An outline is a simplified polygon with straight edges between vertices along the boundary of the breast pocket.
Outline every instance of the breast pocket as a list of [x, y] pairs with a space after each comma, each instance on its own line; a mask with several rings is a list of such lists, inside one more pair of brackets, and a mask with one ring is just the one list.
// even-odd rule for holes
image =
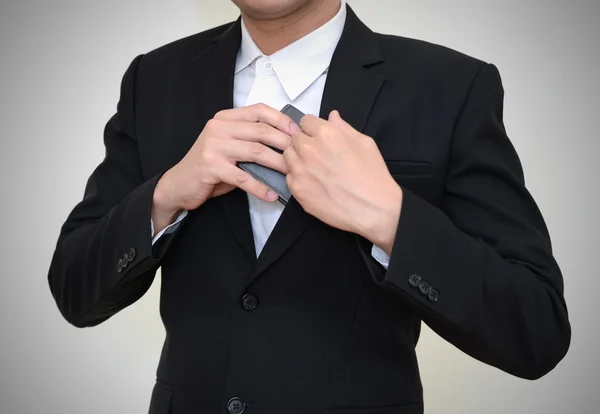
[[401, 186], [403, 189], [407, 189], [431, 203], [436, 204], [440, 202], [443, 192], [443, 178], [437, 175], [433, 164], [429, 161], [413, 160], [392, 160], [386, 159], [385, 162], [390, 174], [397, 184]]
[[385, 160], [386, 165], [391, 175], [395, 177], [431, 177], [433, 173], [433, 169], [432, 165], [429, 161], [409, 160]]

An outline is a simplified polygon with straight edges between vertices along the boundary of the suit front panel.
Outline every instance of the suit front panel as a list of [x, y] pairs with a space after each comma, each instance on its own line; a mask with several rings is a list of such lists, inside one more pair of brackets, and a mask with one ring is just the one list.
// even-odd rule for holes
[[[419, 330], [419, 321], [389, 293], [374, 286], [356, 245], [355, 235], [337, 230], [315, 220], [292, 248], [246, 290], [245, 285], [252, 269], [252, 263], [228, 231], [214, 237], [204, 229], [226, 226], [221, 212], [209, 204], [206, 209], [194, 211], [164, 259], [161, 299], [161, 312], [167, 331], [167, 341], [158, 372], [159, 381], [169, 385], [173, 391], [172, 409], [195, 406], [222, 408], [226, 396], [242, 395], [249, 405], [255, 402], [260, 412], [276, 412], [287, 405], [286, 413], [312, 413], [315, 407], [334, 408], [338, 407], [377, 406], [383, 400], [394, 406], [422, 400], [414, 349]], [[243, 308], [242, 298], [246, 292], [257, 296], [259, 306], [250, 311]]]
[[[284, 255], [248, 286], [256, 261], [250, 258], [233, 235], [219, 200], [210, 200], [201, 209], [191, 212], [162, 260], [161, 314], [167, 331], [167, 339], [158, 371], [159, 387], [168, 386], [172, 395], [170, 406], [173, 413], [185, 412], [186, 407], [205, 407], [209, 412], [223, 410], [229, 397], [242, 395], [251, 410], [268, 413], [281, 411], [283, 406], [290, 413], [316, 413], [328, 409], [395, 407], [419, 408], [423, 397], [414, 348], [419, 335], [420, 321], [389, 292], [374, 285], [356, 244], [355, 235], [334, 229], [311, 217], [305, 232]], [[443, 190], [443, 176], [454, 123], [464, 96], [439, 81], [443, 74], [420, 71], [420, 66], [396, 65], [392, 62], [376, 68], [386, 80], [373, 103], [373, 108], [363, 130], [376, 141], [391, 173], [397, 182], [432, 202], [438, 202]], [[190, 82], [193, 65], [186, 61], [176, 61], [171, 68], [142, 72], [138, 85], [138, 130], [143, 164], [149, 177], [169, 168], [185, 154], [214, 112], [201, 104], [201, 88]], [[250, 312], [242, 307], [242, 298], [247, 293], [255, 294], [260, 304]], [[142, 86], [152, 82], [152, 88]]]
[[[153, 192], [160, 175], [182, 159], [216, 112], [232, 107], [234, 63], [239, 47], [239, 21], [168, 45], [135, 59], [124, 77], [119, 113], [109, 121], [105, 135], [108, 157], [90, 179], [85, 200], [77, 206], [64, 227], [48, 278], [62, 313], [76, 326], [92, 326], [105, 320], [141, 297], [150, 285], [157, 267], [162, 265], [161, 316], [167, 331], [150, 408], [151, 414], [226, 413], [230, 397], [243, 397], [247, 413], [413, 414], [422, 412], [422, 392], [415, 352], [421, 318], [447, 340], [476, 358], [527, 379], [549, 371], [567, 351], [570, 333], [562, 291], [562, 276], [552, 257], [546, 229], [534, 202], [525, 190], [518, 158], [505, 134], [501, 119], [501, 85], [495, 68], [448, 49], [408, 39], [374, 34], [349, 10], [347, 24], [331, 62], [319, 115], [323, 117], [336, 108], [351, 125], [375, 140], [393, 178], [403, 189], [402, 213], [387, 272], [367, 253], [372, 245], [356, 235], [331, 228], [305, 212], [294, 198], [289, 202], [258, 259], [255, 255], [246, 194], [239, 189], [210, 200], [185, 218], [176, 232], [151, 245], [148, 235]], [[118, 265], [127, 252], [134, 252], [126, 269]], [[244, 294], [254, 294], [254, 306], [243, 305]]]

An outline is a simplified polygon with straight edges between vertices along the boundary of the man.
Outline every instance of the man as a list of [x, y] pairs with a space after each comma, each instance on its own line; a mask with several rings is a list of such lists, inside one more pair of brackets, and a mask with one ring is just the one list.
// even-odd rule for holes
[[[564, 357], [571, 339], [561, 271], [553, 258], [548, 232], [537, 206], [526, 189], [520, 161], [505, 132], [502, 119], [503, 91], [497, 67], [440, 46], [405, 38], [374, 33], [340, 0], [235, 0], [242, 18], [138, 56], [124, 74], [118, 110], [105, 129], [106, 157], [90, 177], [84, 197], [64, 223], [49, 273], [50, 288], [64, 317], [76, 327], [96, 326], [140, 298], [151, 285], [158, 266], [162, 267], [161, 316], [167, 331], [149, 411], [154, 414], [215, 413], [389, 414], [423, 412], [422, 391], [415, 350], [422, 320], [453, 345], [479, 360], [522, 378], [535, 379], [545, 375]], [[242, 161], [256, 162], [283, 172], [294, 197], [284, 207], [273, 192], [235, 165]], [[306, 114], [298, 125], [278, 111], [290, 103]]]

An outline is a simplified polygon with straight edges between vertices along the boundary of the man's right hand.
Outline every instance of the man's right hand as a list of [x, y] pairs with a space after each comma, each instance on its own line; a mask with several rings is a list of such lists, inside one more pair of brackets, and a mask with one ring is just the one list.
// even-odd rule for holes
[[196, 141], [184, 158], [161, 177], [155, 189], [152, 208], [152, 219], [156, 234], [170, 224], [180, 211], [197, 209], [209, 199], [229, 192], [237, 187], [265, 201], [274, 202], [278, 198], [276, 193], [241, 169], [236, 164], [243, 161], [255, 162], [287, 174], [289, 170], [283, 156], [269, 147], [285, 150], [291, 143], [291, 136], [295, 131], [295, 123], [287, 116], [275, 109], [263, 104], [220, 111], [208, 122]]

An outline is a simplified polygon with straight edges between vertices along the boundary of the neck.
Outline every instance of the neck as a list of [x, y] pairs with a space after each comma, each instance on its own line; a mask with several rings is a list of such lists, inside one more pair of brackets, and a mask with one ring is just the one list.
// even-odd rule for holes
[[270, 55], [278, 51], [322, 26], [330, 20], [338, 13], [341, 4], [340, 0], [316, 0], [307, 2], [298, 9], [288, 15], [272, 19], [258, 19], [242, 12], [242, 17], [247, 28], [255, 43], [265, 55]]

